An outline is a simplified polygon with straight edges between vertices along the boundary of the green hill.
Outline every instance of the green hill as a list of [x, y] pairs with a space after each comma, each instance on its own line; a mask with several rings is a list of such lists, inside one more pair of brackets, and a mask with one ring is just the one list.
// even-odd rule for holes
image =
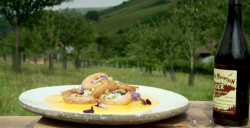
[[100, 11], [99, 10], [100, 20], [96, 22], [95, 27], [96, 31], [98, 32], [107, 31], [110, 33], [117, 33], [119, 29], [123, 29], [124, 30], [138, 23], [138, 22], [142, 22], [149, 21], [150, 17], [155, 17], [159, 15], [165, 14], [166, 11], [168, 11], [169, 7], [177, 2], [179, 0], [131, 0], [127, 2], [124, 2], [120, 5], [113, 7]]
[[[111, 7], [93, 7], [91, 8], [78, 8], [68, 9], [71, 10], [75, 10], [77, 12], [81, 12], [79, 13], [85, 14], [89, 11], [96, 10], [97, 11], [101, 11], [109, 8]], [[61, 11], [60, 9], [59, 11]]]

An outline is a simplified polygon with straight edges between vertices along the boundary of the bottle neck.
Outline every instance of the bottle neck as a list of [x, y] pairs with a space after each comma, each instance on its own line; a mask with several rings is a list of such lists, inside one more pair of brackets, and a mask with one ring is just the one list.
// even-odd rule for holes
[[237, 4], [233, 5], [229, 5], [228, 14], [227, 23], [228, 25], [228, 23], [232, 25], [236, 22], [240, 24], [241, 27], [242, 23], [242, 17], [243, 19], [242, 14], [242, 5], [240, 4], [235, 5]]

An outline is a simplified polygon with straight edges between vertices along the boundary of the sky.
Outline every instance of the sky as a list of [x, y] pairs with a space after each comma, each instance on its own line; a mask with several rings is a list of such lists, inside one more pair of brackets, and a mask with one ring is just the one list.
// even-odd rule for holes
[[52, 8], [53, 10], [64, 9], [68, 7], [69, 8], [81, 8], [96, 7], [108, 7], [118, 5], [122, 3], [124, 1], [129, 1], [127, 0], [73, 0], [73, 2], [65, 2], [58, 6], [55, 6]]

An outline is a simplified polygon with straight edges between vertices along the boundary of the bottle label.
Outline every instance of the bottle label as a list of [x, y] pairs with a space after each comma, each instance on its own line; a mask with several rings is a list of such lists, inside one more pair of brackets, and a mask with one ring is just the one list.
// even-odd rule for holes
[[235, 115], [236, 109], [236, 94], [237, 70], [226, 70], [218, 69], [214, 68], [214, 87], [213, 106], [213, 110], [219, 113], [231, 115]]

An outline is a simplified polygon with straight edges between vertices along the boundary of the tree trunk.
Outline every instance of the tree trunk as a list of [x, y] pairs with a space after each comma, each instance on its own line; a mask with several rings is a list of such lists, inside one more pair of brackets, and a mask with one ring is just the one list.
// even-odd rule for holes
[[166, 73], [165, 64], [164, 66], [164, 61], [162, 61], [162, 69], [164, 77], [167, 77]]
[[7, 61], [7, 52], [5, 51], [3, 55], [4, 60]]
[[78, 69], [79, 69], [80, 65], [80, 60], [79, 55], [78, 55], [75, 61], [75, 68]]
[[45, 52], [44, 59], [44, 64], [46, 64], [47, 60], [47, 56]]
[[145, 71], [147, 74], [148, 70], [148, 66], [145, 66]]
[[51, 70], [52, 72], [53, 68], [54, 58], [52, 53], [50, 53], [49, 56], [49, 70]]
[[171, 72], [171, 78], [173, 82], [176, 82], [176, 79], [174, 70], [172, 62], [171, 63], [171, 69], [170, 74]]
[[189, 76], [189, 80], [188, 84], [189, 86], [193, 86], [194, 84], [194, 77], [195, 73], [193, 67], [193, 62], [194, 64], [193, 60], [194, 62], [193, 57], [191, 57], [191, 66]]
[[67, 70], [65, 69], [67, 69], [67, 58], [66, 49], [64, 47], [63, 52], [63, 69]]
[[34, 63], [37, 64], [37, 57], [34, 57]]
[[19, 55], [20, 51], [19, 50], [19, 40], [20, 30], [20, 26], [16, 26], [15, 29], [15, 35], [16, 33], [15, 38], [16, 36], [15, 41], [15, 46], [14, 50], [15, 48], [14, 52], [15, 50], [14, 54], [14, 58], [13, 61], [14, 59], [13, 64], [14, 72], [20, 73], [21, 72], [20, 65], [21, 62], [19, 60], [20, 56]]
[[27, 61], [26, 60], [26, 56], [24, 52], [23, 57], [23, 62]]
[[189, 86], [193, 86], [194, 84], [194, 76], [195, 74], [194, 69], [190, 69], [189, 78], [189, 84], [188, 82]]
[[141, 71], [143, 71], [143, 62], [141, 62], [140, 65]]
[[149, 69], [149, 73], [152, 74], [152, 66], [150, 64]]

